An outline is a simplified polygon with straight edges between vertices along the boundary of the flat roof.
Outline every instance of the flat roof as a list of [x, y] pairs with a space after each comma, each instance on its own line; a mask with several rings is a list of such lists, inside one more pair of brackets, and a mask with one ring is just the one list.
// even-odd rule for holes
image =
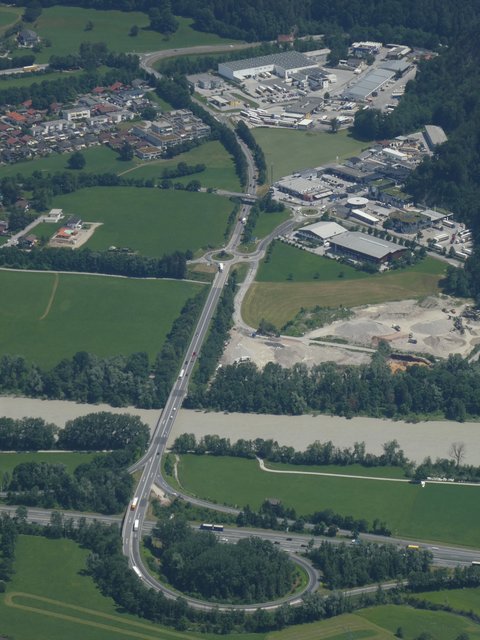
[[335, 245], [342, 248], [352, 250], [377, 259], [381, 259], [392, 253], [405, 249], [401, 246], [380, 238], [370, 236], [360, 232], [345, 232], [330, 241]]
[[223, 66], [228, 68], [232, 71], [240, 71], [240, 70], [271, 65], [277, 65], [285, 69], [292, 69], [306, 67], [318, 66], [305, 55], [296, 51], [289, 51], [287, 52], [278, 53], [257, 57], [220, 63], [219, 66]]
[[301, 228], [297, 231], [308, 232], [312, 233], [322, 239], [327, 239], [332, 237], [337, 236], [345, 232], [345, 228], [338, 224], [334, 222], [326, 221], [321, 221]]
[[447, 141], [448, 139], [444, 131], [441, 127], [434, 125], [425, 125], [425, 131], [430, 141], [431, 145], [441, 144]]
[[427, 217], [433, 222], [437, 221], [442, 220], [450, 215], [451, 214], [442, 213], [429, 209], [425, 209], [427, 210], [420, 211], [420, 214]]
[[379, 220], [378, 218], [370, 214], [364, 210], [362, 209], [353, 209], [352, 212], [358, 218], [363, 219], [369, 222], [374, 223], [378, 222]]
[[347, 89], [343, 92], [343, 95], [355, 99], [364, 99], [395, 75], [394, 72], [386, 69], [378, 68], [370, 71], [362, 78], [351, 87]]

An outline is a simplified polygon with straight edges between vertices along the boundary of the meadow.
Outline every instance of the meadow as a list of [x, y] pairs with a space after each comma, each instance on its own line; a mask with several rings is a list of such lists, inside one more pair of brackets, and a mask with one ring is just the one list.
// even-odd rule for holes
[[404, 471], [401, 467], [391, 466], [366, 467], [359, 464], [345, 465], [300, 465], [277, 463], [268, 461], [264, 464], [267, 468], [285, 471], [301, 471], [323, 473], [327, 473], [342, 474], [352, 476], [375, 477], [388, 478], [405, 479]]
[[[318, 305], [324, 307], [351, 307], [397, 300], [416, 299], [429, 295], [437, 294], [439, 290], [439, 282], [444, 275], [445, 264], [432, 258], [427, 258], [416, 265], [405, 269], [371, 275], [322, 257], [277, 242], [269, 262], [262, 262], [257, 278], [246, 294], [242, 308], [242, 316], [249, 325], [256, 327], [263, 318], [280, 327], [293, 318], [303, 308], [313, 308]], [[351, 280], [357, 281], [353, 287]]]
[[0, 34], [2, 34], [7, 28], [11, 26], [19, 19], [23, 12], [23, 8], [19, 7], [2, 5], [0, 8]]
[[0, 90], [29, 86], [35, 83], [40, 83], [43, 81], [54, 81], [60, 79], [64, 79], [72, 75], [78, 75], [82, 73], [81, 71], [71, 71], [67, 73], [59, 71], [58, 72], [44, 73], [35, 73], [27, 75], [23, 75], [9, 76], [11, 75], [0, 76]]
[[456, 610], [463, 611], [471, 611], [480, 617], [480, 588], [463, 588], [461, 589], [453, 589], [428, 592], [424, 592], [420, 594], [414, 594], [419, 599], [424, 600], [438, 604], [449, 606]]
[[11, 474], [15, 466], [23, 463], [32, 462], [40, 463], [45, 462], [55, 464], [63, 464], [70, 474], [81, 464], [90, 462], [97, 453], [87, 453], [54, 451], [56, 452], [22, 452], [8, 453], [0, 452], [0, 474], [5, 473]]
[[452, 485], [429, 485], [424, 489], [415, 484], [289, 474], [274, 474], [261, 471], [257, 461], [227, 457], [193, 456], [182, 456], [179, 469], [179, 479], [184, 489], [197, 496], [224, 504], [243, 506], [248, 504], [255, 509], [268, 497], [278, 498], [287, 506], [296, 508], [298, 516], [329, 508], [338, 513], [366, 519], [371, 523], [377, 518], [385, 522], [395, 535], [418, 539], [476, 546], [480, 545], [480, 513], [477, 507], [480, 494], [480, 487]]
[[[202, 45], [228, 44], [235, 41], [222, 38], [216, 35], [196, 31], [191, 28], [192, 20], [179, 17], [179, 29], [169, 38], [148, 28], [149, 19], [146, 13], [136, 12], [109, 11], [71, 7], [55, 6], [44, 9], [40, 17], [32, 27], [42, 38], [51, 41], [51, 47], [44, 47], [42, 51], [36, 58], [36, 62], [48, 62], [50, 55], [64, 55], [76, 52], [81, 42], [105, 42], [111, 51], [137, 53]], [[139, 27], [138, 36], [129, 36], [130, 28], [135, 25]], [[84, 29], [90, 20], [94, 27], [90, 30]]]
[[[2, 305], [0, 309], [0, 354], [16, 354], [21, 355], [43, 367], [52, 367], [62, 359], [72, 357], [77, 351], [86, 351], [102, 357], [145, 351], [152, 358], [159, 352], [174, 320], [179, 314], [186, 300], [196, 294], [202, 285], [179, 281], [139, 280], [112, 277], [45, 273], [33, 273], [0, 271], [0, 289], [2, 293]], [[139, 309], [146, 310], [139, 314]]]
[[219, 246], [223, 241], [228, 217], [232, 209], [232, 204], [225, 198], [206, 193], [195, 193], [184, 191], [126, 187], [95, 187], [56, 197], [53, 202], [53, 206], [63, 209], [66, 214], [78, 215], [85, 222], [102, 222], [85, 246], [97, 250], [105, 250], [111, 246], [128, 247], [146, 256], [159, 257], [177, 250], [190, 250], [195, 252], [202, 248]]
[[322, 164], [339, 160], [358, 154], [366, 146], [365, 142], [356, 141], [345, 129], [336, 133], [304, 131], [269, 128], [254, 128], [251, 132], [264, 152], [268, 169], [268, 178], [270, 179], [272, 171], [274, 181], [294, 172], [318, 166]]
[[281, 212], [277, 212], [269, 213], [262, 211], [259, 216], [256, 223], [253, 234], [258, 239], [262, 239], [268, 235], [279, 225], [290, 217], [291, 210], [287, 209]]
[[480, 639], [480, 625], [476, 624], [464, 617], [441, 611], [426, 611], [414, 609], [407, 606], [385, 605], [362, 610], [358, 615], [366, 620], [387, 630], [393, 635], [400, 626], [403, 632], [403, 639], [410, 640], [418, 637], [421, 631], [427, 634], [436, 640], [454, 640], [461, 634], [466, 634], [470, 639]]

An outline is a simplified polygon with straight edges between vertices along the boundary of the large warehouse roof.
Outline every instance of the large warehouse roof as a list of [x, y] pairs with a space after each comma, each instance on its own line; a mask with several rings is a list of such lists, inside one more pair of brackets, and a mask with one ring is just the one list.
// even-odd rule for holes
[[345, 90], [344, 97], [356, 100], [365, 100], [372, 92], [376, 90], [395, 75], [393, 71], [380, 68], [372, 70], [351, 87]]
[[221, 64], [226, 67], [234, 71], [272, 65], [277, 65], [287, 70], [299, 68], [316, 66], [316, 63], [301, 53], [294, 51], [289, 51], [270, 55], [225, 62]]
[[307, 232], [312, 233], [316, 236], [322, 240], [326, 240], [340, 234], [345, 233], [346, 230], [340, 225], [334, 222], [325, 221], [321, 221], [301, 228], [298, 232]]
[[330, 241], [334, 244], [339, 247], [366, 255], [376, 259], [381, 259], [386, 257], [391, 254], [403, 250], [400, 246], [391, 242], [359, 232], [345, 232]]

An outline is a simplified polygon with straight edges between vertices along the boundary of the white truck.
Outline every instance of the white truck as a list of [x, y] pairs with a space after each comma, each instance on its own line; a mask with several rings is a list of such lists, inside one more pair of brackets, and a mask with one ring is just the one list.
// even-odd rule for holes
[[135, 532], [139, 530], [139, 519], [135, 519], [134, 522], [133, 527], [133, 531]]
[[224, 270], [224, 264], [220, 262], [219, 264], [218, 262], [218, 270], [219, 272], [223, 272]]

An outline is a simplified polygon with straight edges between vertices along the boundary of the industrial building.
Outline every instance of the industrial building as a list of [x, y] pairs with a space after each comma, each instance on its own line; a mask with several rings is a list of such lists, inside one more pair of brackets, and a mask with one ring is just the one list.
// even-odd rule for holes
[[296, 51], [290, 51], [252, 58], [219, 63], [218, 68], [218, 73], [222, 76], [231, 80], [240, 80], [266, 72], [273, 73], [282, 78], [287, 78], [294, 74], [307, 69], [314, 69], [318, 68], [318, 64], [306, 56]]
[[276, 183], [275, 185], [279, 191], [301, 199], [307, 201], [319, 200], [331, 196], [333, 193], [331, 189], [326, 189], [324, 184], [312, 177], [292, 176], [293, 177], [288, 177]]
[[394, 77], [395, 71], [379, 68], [370, 71], [362, 78], [352, 86], [344, 91], [342, 95], [345, 99], [357, 101], [362, 101], [367, 99], [372, 93], [377, 91], [390, 80]]
[[300, 228], [295, 235], [302, 239], [310, 241], [318, 244], [322, 244], [332, 238], [341, 234], [345, 233], [346, 229], [337, 223], [328, 221], [322, 221]]
[[383, 264], [401, 256], [406, 250], [405, 248], [386, 240], [359, 232], [346, 232], [342, 234], [330, 239], [330, 250], [335, 254], [341, 255], [356, 260], [364, 262], [366, 261], [378, 264]]
[[433, 151], [437, 145], [441, 144], [447, 141], [447, 137], [444, 131], [441, 127], [433, 125], [425, 125], [425, 139], [430, 150]]

